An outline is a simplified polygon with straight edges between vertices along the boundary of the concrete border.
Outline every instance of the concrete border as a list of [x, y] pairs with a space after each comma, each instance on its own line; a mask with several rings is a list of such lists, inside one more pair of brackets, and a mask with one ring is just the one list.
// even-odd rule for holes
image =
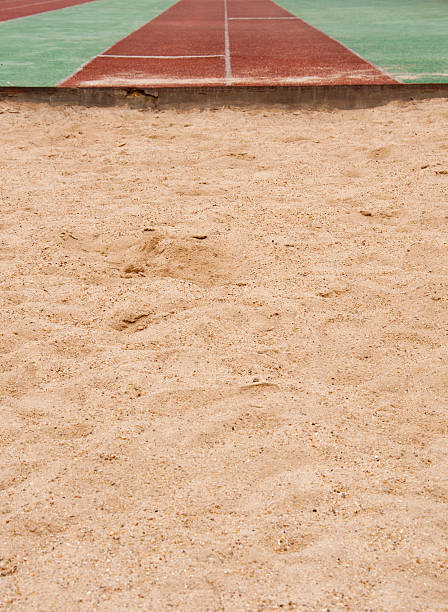
[[325, 86], [259, 86], [167, 87], [154, 89], [124, 88], [45, 88], [23, 87], [0, 87], [0, 100], [13, 100], [56, 105], [107, 106], [127, 106], [133, 108], [180, 108], [184, 107], [211, 108], [226, 106], [236, 107], [280, 105], [310, 109], [350, 109], [374, 107], [398, 100], [407, 101], [435, 98], [448, 98], [448, 84], [345, 85]]

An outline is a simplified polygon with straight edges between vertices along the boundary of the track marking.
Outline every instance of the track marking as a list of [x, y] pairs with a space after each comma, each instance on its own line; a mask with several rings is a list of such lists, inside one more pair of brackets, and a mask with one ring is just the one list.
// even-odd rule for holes
[[[81, 67], [61, 83], [70, 86], [185, 86], [221, 84], [227, 87], [238, 85], [271, 85], [332, 84], [347, 82], [370, 83], [396, 81], [372, 64], [325, 33], [310, 25], [297, 16], [283, 9], [270, 0], [255, 0], [251, 10], [252, 16], [228, 17], [234, 6], [227, 0], [180, 0], [164, 12], [167, 18], [160, 20], [163, 13], [93, 58], [88, 68]], [[173, 31], [172, 40], [166, 38], [167, 29]], [[248, 20], [253, 25], [244, 25], [238, 21]], [[173, 11], [174, 7], [181, 3], [182, 7]], [[269, 12], [277, 12], [277, 16], [269, 16]], [[230, 44], [230, 30], [232, 34], [232, 48]], [[104, 62], [105, 57], [115, 61]], [[158, 25], [149, 25], [158, 20]], [[212, 54], [212, 49], [221, 52]]]
[[298, 17], [234, 17], [230, 17], [229, 20], [281, 20], [300, 20], [300, 18]]
[[223, 58], [226, 56], [222, 54], [206, 55], [175, 55], [171, 56], [163, 55], [128, 55], [106, 54], [101, 54], [96, 57], [103, 58], [114, 58], [137, 59], [189, 59], [200, 58], [198, 59], [207, 58]]
[[231, 85], [232, 83], [231, 56], [230, 55], [229, 29], [229, 24], [227, 0], [224, 0], [224, 7], [225, 29], [225, 67], [226, 85]]

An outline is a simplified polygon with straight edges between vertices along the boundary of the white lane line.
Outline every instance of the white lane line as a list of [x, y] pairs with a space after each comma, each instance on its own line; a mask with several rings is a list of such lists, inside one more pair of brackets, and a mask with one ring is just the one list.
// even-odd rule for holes
[[226, 85], [231, 85], [232, 83], [231, 56], [230, 55], [229, 29], [229, 24], [227, 0], [224, 0], [224, 6], [225, 28], [225, 71]]
[[198, 59], [207, 58], [221, 58], [226, 57], [222, 54], [208, 55], [175, 55], [171, 56], [165, 55], [127, 55], [105, 54], [101, 54], [96, 57], [103, 58], [116, 58], [139, 59], [187, 59], [200, 58]]
[[284, 17], [234, 17], [230, 17], [229, 20], [300, 20], [300, 18], [296, 17], [291, 17], [288, 16]]

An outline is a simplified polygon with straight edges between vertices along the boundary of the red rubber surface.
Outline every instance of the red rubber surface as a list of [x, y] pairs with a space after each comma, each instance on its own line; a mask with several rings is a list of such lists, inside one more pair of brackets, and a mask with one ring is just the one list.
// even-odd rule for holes
[[396, 82], [391, 78], [387, 77], [376, 68], [332, 39], [300, 20], [243, 20], [229, 22], [231, 46], [235, 50], [232, 54], [232, 75], [237, 84], [273, 84], [299, 81], [303, 84], [380, 84]]
[[292, 15], [286, 10], [282, 8], [270, 0], [228, 0], [228, 14], [229, 18], [260, 17], [291, 17]]
[[105, 54], [138, 55], [204, 55], [224, 54], [224, 4], [222, 0], [184, 0], [171, 7], [167, 11], [107, 50]]
[[13, 0], [7, 0], [0, 3], [0, 22], [19, 18], [50, 11], [56, 10], [94, 1], [96, 0]]
[[[226, 63], [225, 33], [226, 29], [225, 0], [182, 0], [162, 14], [97, 57], [64, 82], [62, 86], [120, 86], [139, 87], [213, 85], [283, 85], [388, 84], [396, 81], [339, 43], [278, 6], [270, 0], [227, 0], [229, 49]], [[146, 58], [130, 56], [166, 56]], [[191, 58], [174, 56], [200, 56]]]

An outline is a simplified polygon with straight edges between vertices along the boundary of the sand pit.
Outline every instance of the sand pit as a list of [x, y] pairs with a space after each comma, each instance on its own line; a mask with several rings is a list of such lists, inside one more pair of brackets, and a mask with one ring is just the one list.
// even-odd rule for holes
[[228, 611], [313, 610], [432, 611], [448, 608], [448, 417], [447, 413], [448, 185], [448, 101], [439, 100], [356, 111], [319, 112], [272, 109], [143, 112], [123, 109], [50, 108], [44, 105], [0, 103], [1, 155], [1, 353], [0, 386], [2, 413], [0, 474], [1, 490], [0, 608], [4, 610], [133, 610]]

